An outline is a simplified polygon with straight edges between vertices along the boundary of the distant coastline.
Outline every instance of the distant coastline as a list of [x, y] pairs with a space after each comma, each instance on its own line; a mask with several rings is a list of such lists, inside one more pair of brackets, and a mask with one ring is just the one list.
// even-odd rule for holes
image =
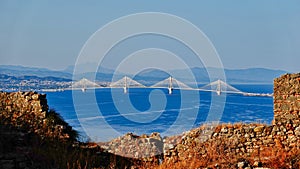
[[[45, 90], [60, 91], [69, 87], [70, 87], [73, 82], [72, 78], [76, 78], [73, 80], [79, 80], [83, 78], [86, 78], [91, 80], [95, 73], [89, 72], [76, 75], [73, 77], [71, 73], [63, 71], [55, 71], [43, 68], [35, 68], [19, 66], [0, 65], [0, 90], [5, 91], [40, 91]], [[286, 71], [260, 68], [250, 68], [248, 69], [224, 69], [227, 82], [231, 84], [272, 84], [274, 78], [279, 76], [279, 75], [287, 73]], [[126, 75], [141, 83], [149, 86], [170, 76], [171, 75], [161, 70], [151, 69], [143, 71], [136, 75]], [[101, 86], [105, 86], [111, 81], [113, 76], [120, 79], [126, 74], [118, 72], [115, 76], [113, 70], [106, 69], [104, 73], [97, 72], [95, 81]], [[200, 68], [196, 67], [194, 68], [190, 68], [198, 84], [206, 84], [210, 82], [210, 78], [214, 79], [214, 77], [209, 77], [205, 68]], [[189, 79], [185, 79], [187, 70], [178, 69], [169, 71], [174, 74], [179, 80], [188, 84], [192, 81]], [[208, 68], [210, 71], [214, 71], [214, 68]]]

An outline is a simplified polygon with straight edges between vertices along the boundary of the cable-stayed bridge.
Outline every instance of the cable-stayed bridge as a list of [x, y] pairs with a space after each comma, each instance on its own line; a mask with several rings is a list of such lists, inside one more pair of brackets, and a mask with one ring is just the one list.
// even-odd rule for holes
[[186, 89], [184, 90], [194, 89], [180, 81], [174, 78], [170, 77], [157, 83], [149, 87], [150, 88], [167, 88], [169, 92], [169, 94], [172, 94], [172, 90], [175, 89]]
[[88, 80], [89, 79], [84, 78], [78, 81], [73, 83], [70, 87], [72, 89], [80, 89], [84, 92], [87, 89], [91, 89], [98, 88], [101, 86], [96, 83]]
[[151, 86], [146, 86], [134, 80], [127, 76], [125, 76], [119, 80], [115, 82], [110, 83], [107, 87], [102, 87], [94, 82], [92, 82], [86, 79], [83, 79], [77, 82], [73, 83], [73, 84], [69, 89], [75, 90], [80, 88], [83, 92], [84, 90], [94, 88], [92, 89], [101, 88], [123, 88], [124, 93], [127, 93], [129, 88], [163, 88], [168, 89], [168, 93], [171, 94], [174, 89], [187, 90], [194, 90], [203, 91], [214, 92], [218, 94], [216, 95], [221, 95], [222, 93], [226, 93], [241, 94], [247, 96], [266, 96], [270, 97], [274, 95], [273, 94], [267, 93], [250, 93], [241, 91], [234, 87], [221, 80], [218, 80], [210, 83], [202, 87], [198, 88], [194, 88], [172, 77], [167, 78]]
[[108, 86], [111, 88], [122, 88], [124, 89], [124, 93], [127, 93], [129, 87], [130, 88], [143, 88], [147, 87], [138, 82], [130, 78], [131, 77], [124, 76], [123, 78], [115, 82], [113, 82]]
[[200, 88], [199, 89], [199, 90], [204, 91], [209, 91], [216, 92], [219, 96], [222, 92], [227, 93], [232, 93], [241, 94], [245, 93], [228, 84], [223, 81], [219, 80], [212, 82]]

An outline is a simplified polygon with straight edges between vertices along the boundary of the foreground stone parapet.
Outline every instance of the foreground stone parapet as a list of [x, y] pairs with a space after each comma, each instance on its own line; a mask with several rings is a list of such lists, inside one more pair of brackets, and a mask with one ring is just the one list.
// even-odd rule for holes
[[44, 137], [48, 137], [64, 139], [69, 139], [70, 137], [69, 133], [74, 130], [66, 123], [62, 120], [59, 120], [59, 115], [53, 111], [49, 111], [46, 96], [45, 94], [41, 94], [34, 92], [0, 92], [0, 119], [2, 124], [7, 124], [20, 129], [40, 135]]
[[291, 128], [295, 128], [293, 127], [299, 126], [300, 120], [300, 73], [296, 74], [286, 74], [274, 80], [274, 124], [279, 125], [286, 125], [286, 127]]
[[35, 127], [35, 129], [42, 127], [43, 121], [46, 117], [46, 113], [48, 112], [48, 107], [46, 97], [46, 95], [42, 95], [37, 93], [31, 92], [17, 92], [11, 93], [1, 92], [0, 95], [0, 108], [1, 112], [0, 115], [0, 119], [1, 119], [8, 122], [12, 124], [13, 126], [22, 128], [24, 127], [26, 128]]
[[153, 162], [159, 160], [160, 157], [162, 157], [163, 149], [163, 140], [161, 137], [159, 133], [153, 133], [150, 135], [143, 135], [139, 136], [131, 133], [128, 133], [123, 136], [117, 138], [105, 143], [99, 143], [100, 146], [106, 151], [110, 153], [111, 153], [125, 157], [137, 159], [141, 159], [144, 161], [149, 161]]

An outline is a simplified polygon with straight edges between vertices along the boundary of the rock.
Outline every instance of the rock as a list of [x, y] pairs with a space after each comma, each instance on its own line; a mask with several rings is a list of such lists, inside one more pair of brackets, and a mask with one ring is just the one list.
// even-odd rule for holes
[[156, 132], [152, 133], [151, 132], [150, 138], [152, 138], [158, 140], [162, 142], [163, 140], [161, 136], [160, 137], [160, 133]]
[[263, 132], [264, 128], [264, 126], [259, 126], [255, 128], [254, 127], [254, 132], [258, 133], [259, 131], [260, 133]]
[[229, 130], [225, 127], [223, 128], [222, 128], [220, 132], [225, 133], [229, 132], [227, 131]]
[[34, 100], [38, 100], [39, 99], [39, 95], [38, 94], [34, 94], [30, 97]]
[[300, 136], [300, 126], [299, 126], [295, 128], [295, 134], [296, 136]]
[[260, 161], [256, 161], [253, 163], [253, 167], [262, 167], [262, 162]]
[[238, 162], [237, 167], [240, 168], [244, 168], [245, 166], [245, 162], [243, 160], [242, 162]]
[[164, 144], [165, 148], [169, 150], [170, 149], [174, 149], [175, 146], [172, 144]]

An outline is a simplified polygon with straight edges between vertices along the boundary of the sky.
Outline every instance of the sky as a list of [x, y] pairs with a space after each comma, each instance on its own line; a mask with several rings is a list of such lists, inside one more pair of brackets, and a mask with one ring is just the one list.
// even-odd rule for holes
[[[140, 1], [136, 0], [128, 1], [100, 1], [92, 0], [88, 1], [70, 0], [62, 1], [54, 0], [48, 1], [30, 0], [26, 1], [20, 0], [0, 0], [0, 65], [18, 65], [47, 68], [55, 70], [62, 70], [70, 65], [74, 65], [83, 46], [93, 33], [111, 21], [127, 15], [145, 12], [160, 12], [175, 15], [190, 22], [199, 28], [209, 39], [216, 49], [225, 68], [234, 69], [254, 68], [258, 67], [285, 70], [291, 72], [300, 72], [300, 0], [285, 1], [281, 0], [247, 0], [243, 1], [237, 0], [220, 1], [216, 0], [198, 0], [186, 2], [173, 0], [157, 1]], [[153, 43], [147, 46], [147, 42], [141, 40], [137, 43], [142, 47], [153, 47]]]

